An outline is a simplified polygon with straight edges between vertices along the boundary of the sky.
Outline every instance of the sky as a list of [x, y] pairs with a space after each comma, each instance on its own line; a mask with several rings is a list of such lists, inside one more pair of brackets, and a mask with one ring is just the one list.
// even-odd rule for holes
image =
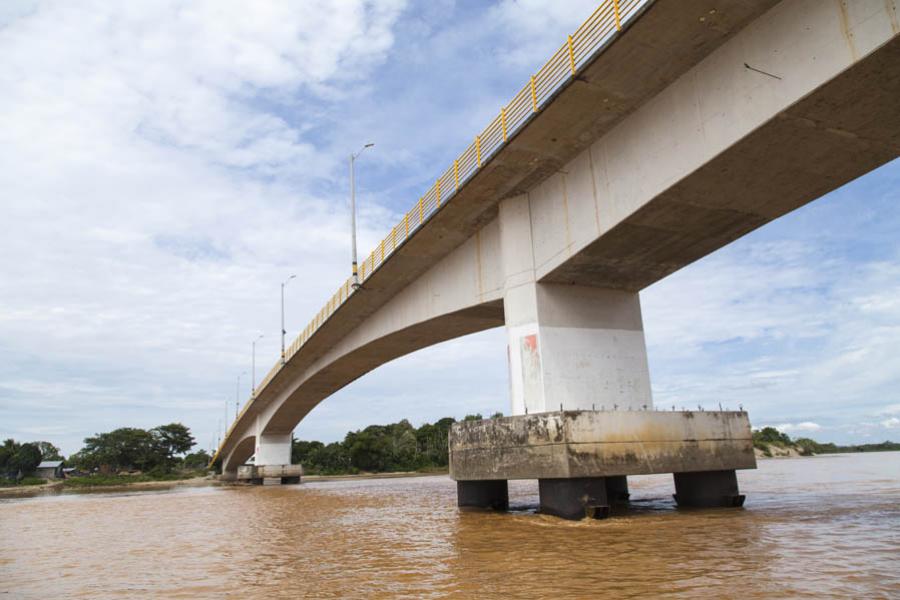
[[[593, 2], [402, 0], [312, 2], [232, 1], [4, 1], [0, 11], [0, 438], [51, 441], [71, 454], [86, 436], [124, 426], [149, 427], [176, 421], [187, 424], [205, 449], [250, 393], [251, 343], [258, 335], [255, 376], [259, 380], [279, 357], [280, 282], [296, 273], [286, 288], [286, 326], [289, 342], [349, 274], [348, 154], [368, 142], [376, 144], [357, 161], [360, 254], [365, 256], [430, 184], [593, 9]], [[755, 426], [773, 425], [788, 433], [844, 443], [900, 439], [900, 161], [896, 160], [660, 281], [641, 293], [655, 405], [745, 408]], [[296, 429], [297, 438], [335, 441], [351, 430], [407, 418], [416, 425], [448, 416], [509, 411], [505, 332], [501, 328], [447, 342], [393, 361], [351, 384], [320, 404]]]

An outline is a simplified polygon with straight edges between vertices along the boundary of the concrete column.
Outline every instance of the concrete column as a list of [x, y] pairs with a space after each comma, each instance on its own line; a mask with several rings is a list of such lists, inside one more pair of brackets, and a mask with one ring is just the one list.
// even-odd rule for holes
[[480, 480], [476, 481], [457, 481], [457, 490], [458, 506], [465, 508], [484, 508], [496, 510], [507, 510], [509, 505], [508, 498], [508, 485], [506, 480]]
[[746, 496], [739, 494], [737, 479], [735, 470], [719, 470], [713, 471], [674, 473], [674, 479], [676, 492], [674, 497], [679, 506], [694, 507], [741, 507]]
[[600, 519], [608, 517], [610, 503], [607, 497], [607, 478], [601, 477], [584, 477], [580, 478], [554, 479], [539, 479], [540, 511], [544, 513], [572, 520], [579, 520], [587, 517]]
[[502, 201], [499, 213], [502, 262], [504, 273], [504, 306], [508, 343], [512, 414], [571, 410], [630, 409], [652, 408], [648, 363], [638, 293], [566, 284], [540, 283], [536, 281], [532, 232], [541, 223], [533, 223], [527, 194]]
[[605, 476], [607, 498], [610, 505], [623, 504], [627, 504], [630, 497], [628, 490], [627, 476]]
[[274, 465], [291, 465], [291, 444], [292, 436], [289, 432], [288, 434], [260, 434], [256, 436], [255, 459], [255, 466]]

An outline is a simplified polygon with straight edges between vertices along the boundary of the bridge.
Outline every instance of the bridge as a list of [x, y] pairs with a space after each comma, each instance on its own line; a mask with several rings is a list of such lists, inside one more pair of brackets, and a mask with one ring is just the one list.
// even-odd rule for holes
[[[691, 427], [653, 408], [639, 297], [644, 288], [738, 238], [900, 155], [900, 52], [897, 0], [605, 0], [442, 174], [360, 266], [360, 285], [345, 281], [264, 378], [229, 429], [214, 458], [228, 479], [254, 454], [257, 469], [289, 465], [292, 430], [321, 400], [380, 365], [429, 345], [502, 325], [508, 333], [512, 419], [453, 433], [451, 474], [460, 482], [460, 503], [502, 505], [506, 479], [535, 476], [551, 497], [555, 480], [577, 479], [583, 492], [593, 476], [623, 485], [625, 475], [641, 472], [675, 472], [677, 493], [684, 501], [704, 486], [737, 496], [733, 469], [754, 467], [746, 413], [691, 413]], [[566, 465], [528, 471], [537, 454], [528, 450], [514, 464], [496, 465], [497, 449], [533, 445], [534, 426], [572, 433], [566, 444], [591, 443], [597, 457], [624, 440], [645, 454], [624, 472]], [[594, 433], [573, 433], [572, 420], [590, 410]], [[645, 453], [650, 441], [661, 448], [650, 460]], [[507, 436], [506, 447], [483, 441]], [[624, 413], [646, 413], [643, 422]]]

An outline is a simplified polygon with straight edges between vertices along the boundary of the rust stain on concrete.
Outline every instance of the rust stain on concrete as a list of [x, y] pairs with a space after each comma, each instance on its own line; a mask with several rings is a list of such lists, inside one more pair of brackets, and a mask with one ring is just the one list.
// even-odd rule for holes
[[894, 0], [885, 0], [885, 8], [891, 23], [892, 32], [896, 34], [896, 33], [900, 33], [900, 23], [898, 20], [895, 3]]
[[850, 50], [852, 58], [854, 62], [858, 60], [858, 53], [853, 38], [853, 34], [850, 27], [849, 15], [846, 0], [838, 0], [840, 23], [841, 32], [846, 41], [847, 45]]

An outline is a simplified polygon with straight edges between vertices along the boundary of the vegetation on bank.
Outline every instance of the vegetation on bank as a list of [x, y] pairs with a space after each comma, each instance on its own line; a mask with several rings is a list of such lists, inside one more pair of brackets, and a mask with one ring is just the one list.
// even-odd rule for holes
[[172, 423], [147, 430], [135, 428], [120, 428], [110, 432], [96, 434], [85, 439], [83, 448], [65, 460], [56, 447], [47, 442], [19, 443], [9, 438], [0, 448], [0, 486], [6, 487], [43, 484], [46, 480], [33, 476], [40, 462], [47, 460], [63, 460], [70, 475], [60, 482], [67, 487], [85, 487], [115, 485], [152, 481], [172, 481], [205, 475], [211, 458], [207, 451], [189, 452], [196, 444], [189, 428], [179, 423]]
[[[432, 423], [426, 423], [416, 429], [407, 419], [388, 425], [373, 425], [354, 432], [348, 432], [343, 441], [326, 444], [318, 441], [294, 440], [292, 450], [292, 463], [303, 465], [305, 474], [328, 475], [355, 474], [361, 472], [441, 472], [448, 468], [448, 436], [451, 425], [457, 421], [453, 418], [447, 417]], [[482, 420], [482, 415], [467, 415], [464, 420]], [[502, 417], [502, 413], [495, 413], [492, 418]]]
[[35, 485], [43, 483], [43, 479], [32, 476], [40, 463], [46, 460], [62, 460], [59, 449], [49, 442], [43, 441], [23, 443], [17, 442], [13, 439], [6, 439], [0, 447], [0, 487], [6, 487], [14, 485]]
[[[304, 473], [319, 475], [355, 474], [361, 472], [426, 472], [447, 470], [448, 462], [448, 432], [455, 419], [448, 417], [431, 424], [427, 423], [416, 429], [406, 420], [387, 425], [375, 425], [353, 432], [348, 432], [343, 441], [326, 444], [316, 441], [295, 440], [293, 444], [292, 463], [304, 465]], [[820, 443], [808, 438], [792, 439], [771, 426], [753, 432], [753, 444], [766, 456], [773, 456], [791, 450], [804, 457], [816, 454], [900, 450], [900, 443], [886, 441], [882, 443], [842, 446], [831, 443]], [[482, 415], [467, 415], [464, 420], [480, 420]], [[492, 418], [502, 417], [502, 413], [495, 413]]]
[[176, 481], [207, 474], [206, 468], [201, 470], [179, 470], [165, 473], [105, 474], [94, 474], [83, 476], [75, 476], [66, 478], [62, 484], [66, 487], [73, 487], [78, 488], [102, 486], [118, 486], [134, 483]]
[[18, 486], [26, 486], [43, 485], [47, 480], [37, 477], [31, 476], [27, 476], [18, 480], [2, 477], [0, 477], [0, 488]]
[[[77, 488], [126, 485], [131, 483], [176, 481], [205, 475], [211, 458], [206, 451], [189, 452], [196, 444], [188, 428], [178, 422], [149, 429], [122, 428], [88, 437], [83, 448], [64, 461], [70, 472], [61, 485]], [[303, 465], [306, 475], [343, 475], [360, 473], [421, 472], [444, 472], [448, 466], [448, 435], [455, 418], [448, 417], [416, 428], [407, 420], [385, 425], [375, 425], [347, 433], [342, 441], [327, 444], [317, 441], [294, 440], [292, 447], [292, 463]], [[34, 475], [40, 461], [65, 460], [58, 448], [46, 441], [22, 443], [7, 438], [0, 447], [0, 487], [41, 485], [47, 481]], [[842, 446], [831, 443], [820, 443], [808, 438], [793, 439], [771, 426], [753, 431], [753, 444], [765, 457], [793, 453], [805, 456], [830, 453], [900, 451], [900, 443], [887, 441], [880, 443]], [[482, 415], [466, 415], [465, 420], [481, 420]], [[490, 418], [503, 417], [500, 412]]]
[[752, 434], [754, 447], [760, 450], [764, 456], [770, 457], [792, 450], [803, 456], [809, 456], [821, 454], [893, 451], [900, 451], [900, 443], [888, 441], [874, 444], [864, 444], [843, 446], [832, 443], [820, 443], [809, 438], [803, 438], [791, 439], [788, 434], [780, 432], [772, 427], [765, 427], [760, 430], [754, 430]]

